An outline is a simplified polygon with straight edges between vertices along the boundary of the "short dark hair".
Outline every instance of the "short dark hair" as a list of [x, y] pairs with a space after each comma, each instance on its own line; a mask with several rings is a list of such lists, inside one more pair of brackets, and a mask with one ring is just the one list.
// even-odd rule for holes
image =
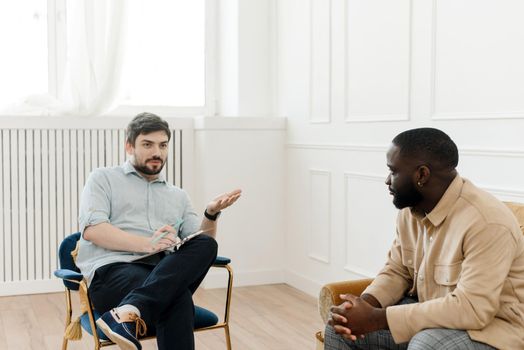
[[392, 141], [393, 144], [399, 147], [400, 155], [408, 157], [418, 157], [425, 159], [433, 165], [449, 169], [454, 169], [458, 164], [459, 158], [457, 146], [449, 136], [441, 130], [433, 128], [418, 128], [405, 131], [397, 135]]
[[167, 122], [158, 116], [152, 113], [144, 112], [134, 117], [128, 125], [126, 129], [126, 141], [134, 146], [137, 137], [141, 134], [148, 134], [152, 132], [160, 131], [164, 131], [167, 135], [169, 141], [171, 137], [171, 132], [169, 126]]

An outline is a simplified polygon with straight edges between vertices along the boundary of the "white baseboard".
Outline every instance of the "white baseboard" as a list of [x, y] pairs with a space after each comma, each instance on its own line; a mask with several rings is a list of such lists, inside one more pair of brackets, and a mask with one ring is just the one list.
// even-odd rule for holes
[[318, 298], [319, 293], [321, 288], [323, 284], [313, 280], [295, 272], [288, 270], [284, 270], [284, 283], [285, 283], [293, 287], [302, 291], [307, 294], [316, 298]]
[[[283, 270], [276, 269], [274, 270], [266, 270], [244, 271], [234, 271], [233, 276], [233, 286], [237, 287], [244, 286], [263, 285], [268, 284], [285, 283], [283, 274]], [[211, 269], [201, 285], [203, 289], [223, 288], [227, 287], [227, 273], [225, 269]]]
[[64, 286], [61, 280], [55, 279], [48, 279], [44, 280], [21, 281], [3, 282], [0, 283], [0, 296], [12, 296], [16, 295], [37, 294], [47, 293], [60, 292], [64, 291]]
[[[322, 286], [322, 284], [289, 270], [273, 269], [275, 270], [235, 271], [233, 284], [235, 287], [261, 285], [270, 284], [285, 283], [306, 293], [316, 298]], [[21, 281], [11, 282], [4, 282], [0, 283], [0, 296], [7, 296], [61, 292], [65, 289], [61, 280], [52, 279], [46, 280]], [[211, 269], [201, 285], [204, 289], [223, 288], [227, 287], [227, 274], [225, 269]]]
[[[255, 271], [248, 271], [234, 272], [234, 287], [271, 284], [281, 283], [285, 283], [307, 294], [317, 298], [320, 290], [323, 284], [308, 278], [302, 275], [289, 270], [259, 270]], [[227, 286], [227, 275], [225, 270], [219, 269], [211, 269], [201, 285], [203, 289], [224, 288]]]

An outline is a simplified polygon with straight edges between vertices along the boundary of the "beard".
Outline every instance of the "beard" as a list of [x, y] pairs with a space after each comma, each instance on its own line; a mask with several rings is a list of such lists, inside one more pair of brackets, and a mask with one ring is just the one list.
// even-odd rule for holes
[[[160, 158], [154, 157], [156, 158], [151, 158], [142, 163], [139, 163], [135, 158], [135, 164], [133, 164], [134, 168], [139, 172], [148, 175], [155, 175], [159, 174], [162, 170], [165, 163], [161, 158]], [[148, 167], [147, 163], [154, 160], [156, 161], [160, 161], [160, 165], [152, 168]]]
[[408, 183], [407, 185], [393, 192], [393, 203], [397, 209], [402, 209], [408, 207], [413, 207], [420, 203], [423, 199], [423, 195], [418, 192], [416, 188], [412, 183]]

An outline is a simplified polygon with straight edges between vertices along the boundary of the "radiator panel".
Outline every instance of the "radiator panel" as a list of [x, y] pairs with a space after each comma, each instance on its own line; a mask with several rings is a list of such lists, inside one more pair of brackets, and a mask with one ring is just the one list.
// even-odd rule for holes
[[[0, 204], [0, 283], [5, 282], [44, 280], [52, 279], [53, 272], [58, 266], [58, 246], [65, 236], [78, 230], [78, 210], [80, 196], [85, 182], [89, 174], [94, 168], [120, 165], [126, 160], [125, 147], [125, 133], [123, 129], [4, 129], [0, 131]], [[182, 187], [182, 160], [183, 156], [182, 141], [183, 131], [174, 129], [172, 133], [168, 160], [163, 170], [169, 183]]]

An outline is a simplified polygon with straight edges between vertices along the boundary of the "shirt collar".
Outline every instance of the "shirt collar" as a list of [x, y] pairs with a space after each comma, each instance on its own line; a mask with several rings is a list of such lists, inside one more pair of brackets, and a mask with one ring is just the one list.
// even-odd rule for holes
[[425, 219], [427, 219], [434, 227], [438, 226], [442, 223], [452, 210], [454, 205], [460, 196], [462, 190], [463, 184], [463, 180], [458, 174], [450, 184], [442, 197], [432, 211], [426, 215]]
[[[122, 166], [125, 175], [132, 174], [134, 174], [143, 179], [147, 181], [140, 173], [138, 173], [134, 167], [128, 159]], [[158, 177], [158, 178], [151, 182], [157, 182], [166, 183], [164, 172], [161, 172]]]

